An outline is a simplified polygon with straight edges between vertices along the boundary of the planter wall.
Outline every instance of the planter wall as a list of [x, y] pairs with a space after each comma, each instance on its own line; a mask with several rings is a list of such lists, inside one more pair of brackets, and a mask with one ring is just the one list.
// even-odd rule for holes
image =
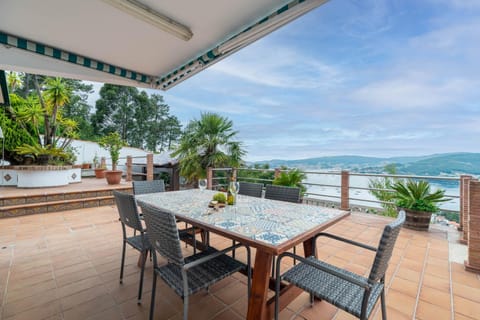
[[2, 186], [16, 186], [20, 188], [32, 188], [51, 187], [64, 186], [70, 183], [81, 182], [81, 169], [70, 166], [56, 166], [50, 165], [44, 166], [33, 165], [29, 166], [6, 166], [1, 168], [1, 179], [0, 181]]

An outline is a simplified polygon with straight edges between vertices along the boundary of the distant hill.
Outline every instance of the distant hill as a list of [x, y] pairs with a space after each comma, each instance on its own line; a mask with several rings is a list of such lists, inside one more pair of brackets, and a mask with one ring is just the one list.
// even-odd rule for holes
[[380, 173], [384, 171], [384, 166], [388, 164], [396, 164], [397, 173], [402, 174], [427, 175], [454, 175], [465, 174], [480, 175], [480, 153], [449, 153], [447, 154], [437, 154], [425, 156], [397, 157], [386, 158], [357, 156], [353, 155], [322, 157], [294, 160], [281, 160], [277, 159], [266, 161], [255, 162], [255, 164], [267, 164], [272, 168], [284, 166], [300, 168], [304, 170], [347, 170], [361, 172]]

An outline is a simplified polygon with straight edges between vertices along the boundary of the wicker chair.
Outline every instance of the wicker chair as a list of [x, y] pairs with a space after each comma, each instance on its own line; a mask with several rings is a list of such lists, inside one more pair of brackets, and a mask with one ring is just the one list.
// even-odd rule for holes
[[256, 197], [262, 198], [263, 184], [257, 183], [243, 182], [239, 182], [239, 186], [240, 186], [238, 194]]
[[161, 192], [165, 192], [165, 185], [163, 180], [152, 180], [148, 181], [144, 180], [146, 181], [133, 181], [132, 183], [133, 189], [133, 193], [136, 195], [144, 194]]
[[[300, 188], [274, 185], [266, 185], [265, 198], [267, 199], [283, 201], [296, 203], [300, 203]], [[275, 273], [275, 258], [274, 256], [272, 266], [272, 277]], [[296, 247], [293, 247], [293, 253], [296, 254]], [[294, 259], [294, 264], [296, 264], [296, 259]]]
[[[219, 251], [210, 247], [205, 251], [184, 258], [182, 254], [178, 229], [175, 217], [172, 213], [163, 211], [147, 204], [139, 200], [138, 202], [144, 213], [145, 222], [148, 230], [148, 237], [153, 246], [154, 275], [152, 288], [150, 312], [149, 319], [153, 319], [154, 313], [156, 284], [157, 276], [160, 276], [165, 282], [169, 286], [183, 299], [183, 319], [188, 319], [188, 301], [189, 296], [203, 289], [207, 289], [215, 283], [239, 271], [246, 270], [248, 277], [248, 291], [250, 291], [251, 274], [250, 263], [250, 253], [247, 246], [247, 265], [236, 260], [225, 254], [232, 250], [232, 247]], [[168, 261], [160, 266], [157, 262], [157, 252]], [[234, 247], [239, 248], [240, 244]]]
[[300, 203], [300, 189], [296, 187], [292, 187], [273, 185], [266, 185], [265, 198], [268, 199], [284, 201], [296, 203]]
[[[405, 220], [405, 211], [400, 211], [397, 219], [385, 227], [377, 248], [327, 233], [319, 233], [313, 240], [314, 250], [317, 237], [324, 236], [369, 250], [377, 252], [368, 278], [359, 275], [318, 260], [313, 256], [305, 258], [296, 256], [301, 262], [280, 276], [278, 271], [276, 278], [276, 294], [275, 319], [278, 320], [279, 304], [280, 281], [284, 280], [302, 289], [310, 294], [312, 304], [315, 297], [324, 300], [349, 313], [360, 319], [368, 319], [380, 297], [382, 312], [382, 319], [386, 320], [386, 308], [384, 286], [385, 275], [392, 252], [401, 227]], [[281, 260], [286, 256], [294, 257], [292, 253], [286, 252], [279, 256], [277, 263], [277, 270], [279, 270]]]
[[[123, 280], [124, 267], [126, 248], [126, 244], [128, 244], [138, 251], [140, 251], [144, 259], [141, 270], [138, 297], [138, 303], [140, 304], [142, 295], [145, 261], [147, 254], [151, 249], [151, 245], [147, 238], [145, 229], [144, 229], [140, 219], [135, 199], [133, 195], [116, 191], [113, 191], [119, 214], [122, 227], [123, 237], [123, 244], [121, 265], [120, 274], [120, 284]], [[138, 231], [140, 235], [127, 236], [127, 227], [132, 228], [135, 232]]]

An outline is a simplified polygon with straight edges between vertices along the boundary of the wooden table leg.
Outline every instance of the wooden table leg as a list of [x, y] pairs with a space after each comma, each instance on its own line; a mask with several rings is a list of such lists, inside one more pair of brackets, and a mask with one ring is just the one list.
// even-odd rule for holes
[[255, 260], [251, 292], [248, 307], [247, 319], [252, 320], [267, 320], [267, 308], [268, 292], [272, 259], [272, 254], [261, 251], [257, 249], [256, 253]]

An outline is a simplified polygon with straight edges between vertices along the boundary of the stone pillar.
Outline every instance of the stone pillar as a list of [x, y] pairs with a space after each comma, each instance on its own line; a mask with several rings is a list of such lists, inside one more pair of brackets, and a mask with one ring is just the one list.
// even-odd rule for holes
[[212, 167], [208, 167], [207, 170], [207, 189], [211, 189], [210, 190], [213, 188], [213, 169]]
[[470, 189], [469, 187], [470, 194], [469, 201], [468, 224], [468, 257], [465, 263], [465, 267], [467, 271], [471, 271], [473, 272], [480, 273], [480, 181], [471, 179], [470, 184]]
[[151, 154], [147, 154], [146, 159], [147, 159], [146, 176], [146, 180], [150, 181], [153, 180], [154, 176], [153, 169], [153, 154], [149, 153]]
[[468, 221], [469, 199], [469, 191], [470, 181], [472, 177], [468, 175], [461, 175], [460, 180], [460, 224], [459, 231], [463, 231], [462, 237], [459, 240], [460, 243], [466, 244], [468, 237]]
[[132, 156], [128, 155], [126, 161], [126, 167], [127, 171], [126, 172], [126, 181], [132, 181], [132, 162], [133, 164]]
[[275, 168], [274, 175], [274, 179], [279, 177], [281, 173], [281, 169], [277, 168]]
[[343, 210], [349, 210], [349, 172], [347, 171], [342, 171], [341, 174], [341, 202], [340, 209]]
[[171, 188], [172, 191], [175, 191], [180, 190], [180, 169], [177, 163], [176, 165], [174, 165], [171, 171], [172, 172], [170, 180]]

